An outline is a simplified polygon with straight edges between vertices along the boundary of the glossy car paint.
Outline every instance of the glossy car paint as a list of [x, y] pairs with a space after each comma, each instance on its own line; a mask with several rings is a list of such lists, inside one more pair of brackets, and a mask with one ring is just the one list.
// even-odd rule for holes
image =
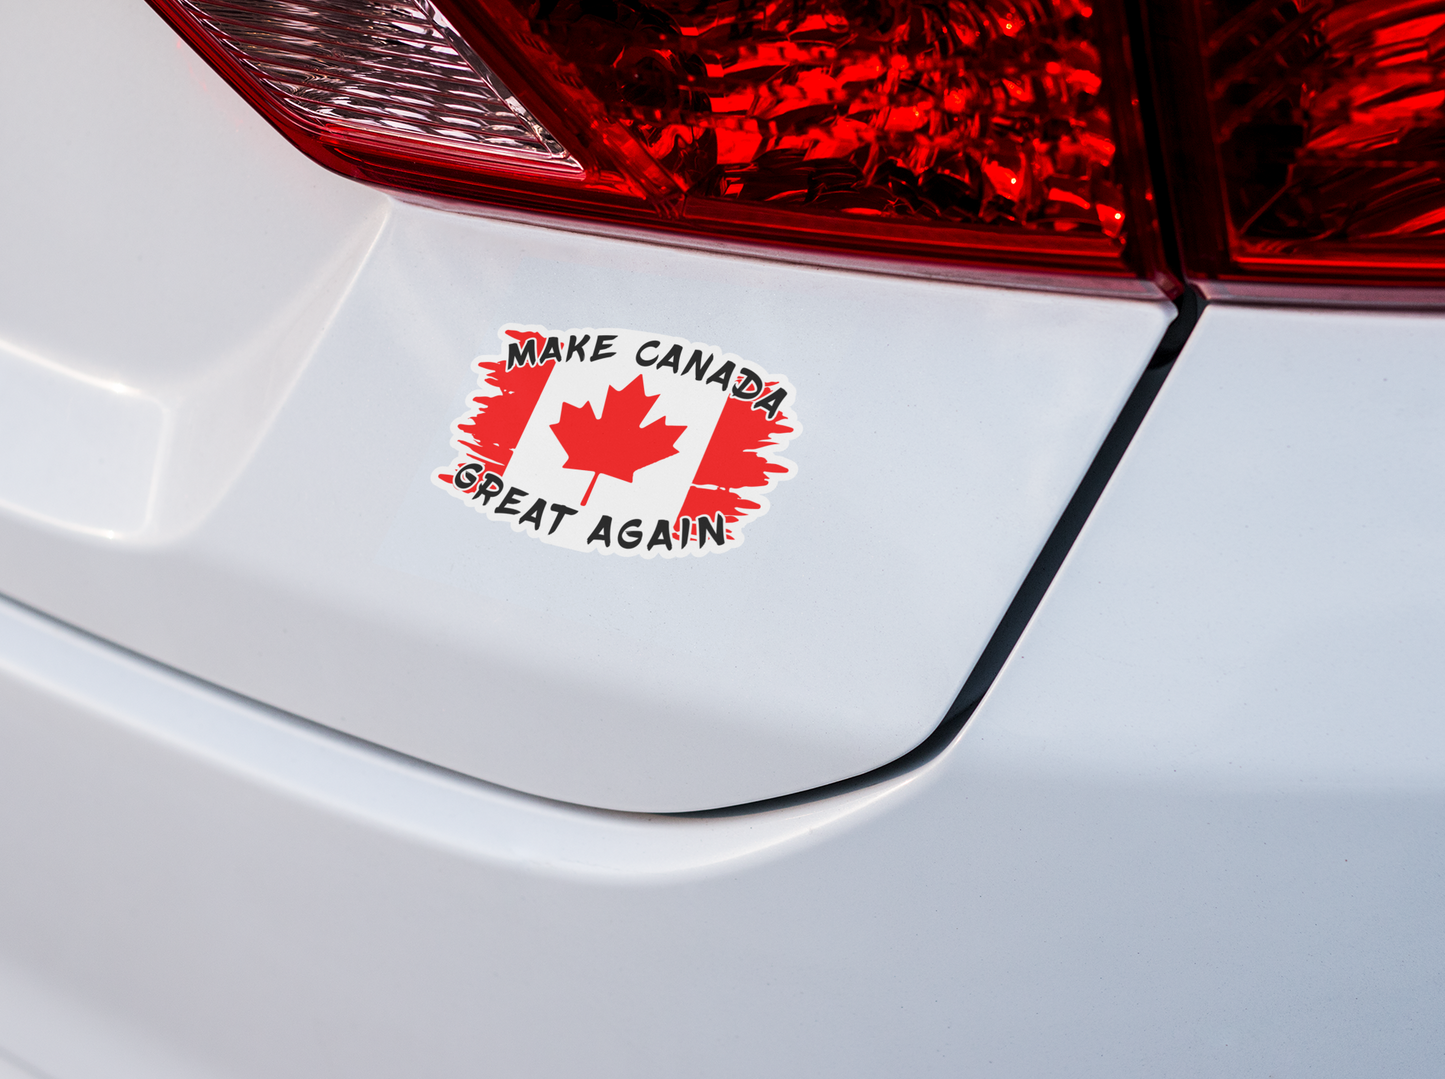
[[1444, 397], [1437, 318], [1214, 308], [1206, 314], [1010, 662], [958, 739], [934, 760], [895, 778], [796, 805], [703, 817], [650, 817], [565, 806], [466, 780], [256, 707], [7, 604], [0, 619], [3, 670], [4, 974], [0, 1043], [48, 1075], [959, 1075], [1433, 1074], [1442, 1059], [1441, 835], [1440, 597], [1438, 473]]

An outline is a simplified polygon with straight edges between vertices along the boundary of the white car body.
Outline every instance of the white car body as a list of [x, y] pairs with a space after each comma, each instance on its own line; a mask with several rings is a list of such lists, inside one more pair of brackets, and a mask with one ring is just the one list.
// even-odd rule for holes
[[[1163, 381], [1171, 303], [833, 268], [409, 202], [326, 172], [284, 141], [142, 2], [5, 4], [0, 37], [0, 745], [0, 1067], [47, 1079], [322, 1076], [1432, 1075], [1445, 1068], [1445, 866], [1444, 573], [1445, 317], [1425, 313], [1211, 303]], [[537, 544], [434, 489], [456, 419], [504, 323], [624, 327], [710, 342], [785, 375], [797, 389], [796, 469], [738, 549], [700, 559], [607, 558]]]

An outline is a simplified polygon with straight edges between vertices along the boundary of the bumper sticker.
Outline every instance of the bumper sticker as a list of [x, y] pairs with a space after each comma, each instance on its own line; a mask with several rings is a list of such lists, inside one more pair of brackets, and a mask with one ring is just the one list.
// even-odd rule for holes
[[588, 328], [554, 332], [541, 327], [509, 324], [499, 331], [503, 351], [475, 360], [481, 391], [451, 429], [455, 458], [432, 482], [491, 518], [546, 543], [574, 550], [649, 557], [699, 556], [733, 549], [743, 543], [743, 527], [769, 509], [767, 492], [797, 471], [794, 463], [778, 454], [800, 433], [794, 409], [796, 392], [787, 379], [712, 346], [637, 330]]

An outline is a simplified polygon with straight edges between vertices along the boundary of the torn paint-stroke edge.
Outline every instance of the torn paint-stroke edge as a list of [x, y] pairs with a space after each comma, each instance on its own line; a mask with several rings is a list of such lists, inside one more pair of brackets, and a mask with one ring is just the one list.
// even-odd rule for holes
[[[469, 459], [481, 463], [490, 471], [502, 476], [555, 366], [551, 359], [539, 365], [517, 365], [508, 371], [505, 355], [478, 357], [473, 363], [483, 392], [471, 399], [474, 407], [451, 424], [452, 444], [463, 456], [452, 464], [452, 471], [439, 473], [436, 478], [445, 486], [453, 485], [455, 470]], [[537, 339], [539, 350], [545, 331], [535, 328], [517, 328], [508, 326], [498, 335], [522, 342], [530, 338]]]
[[763, 396], [779, 388], [786, 391], [789, 404], [770, 419], [765, 411], [754, 407], [753, 403], [729, 396], [673, 526], [675, 538], [679, 537], [682, 518], [712, 517], [721, 512], [727, 525], [726, 538], [729, 547], [742, 544], [742, 527], [771, 508], [765, 494], [783, 480], [796, 474], [797, 465], [779, 452], [802, 432], [794, 414], [795, 388], [780, 376], [767, 376]]

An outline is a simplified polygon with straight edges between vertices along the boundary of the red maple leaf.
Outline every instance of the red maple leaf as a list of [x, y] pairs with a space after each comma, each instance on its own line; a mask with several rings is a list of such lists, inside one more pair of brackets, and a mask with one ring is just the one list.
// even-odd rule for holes
[[638, 376], [622, 390], [609, 386], [601, 415], [594, 415], [590, 401], [579, 407], [563, 402], [559, 420], [550, 427], [569, 456], [563, 468], [594, 472], [580, 504], [585, 507], [599, 475], [605, 474], [631, 484], [636, 470], [679, 453], [673, 444], [687, 427], [668, 425], [664, 416], [644, 427], [641, 423], [660, 395], [649, 396], [645, 393], [642, 376]]

